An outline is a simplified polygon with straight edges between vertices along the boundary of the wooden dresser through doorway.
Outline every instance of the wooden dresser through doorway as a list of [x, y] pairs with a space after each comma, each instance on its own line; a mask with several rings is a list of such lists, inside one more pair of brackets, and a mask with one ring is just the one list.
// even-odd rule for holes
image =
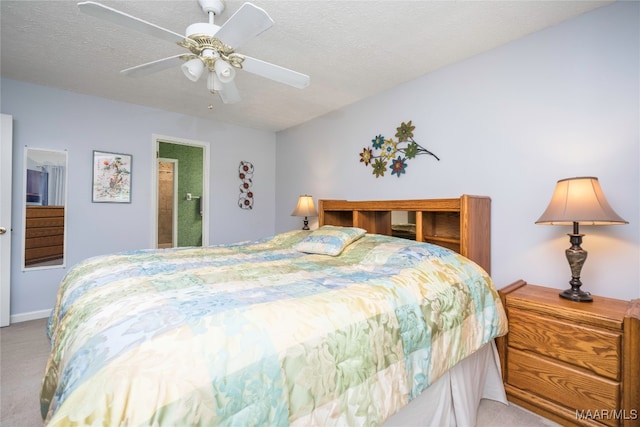
[[63, 257], [64, 249], [64, 206], [26, 206], [26, 213], [25, 242], [25, 266], [36, 264], [42, 262], [60, 259]]

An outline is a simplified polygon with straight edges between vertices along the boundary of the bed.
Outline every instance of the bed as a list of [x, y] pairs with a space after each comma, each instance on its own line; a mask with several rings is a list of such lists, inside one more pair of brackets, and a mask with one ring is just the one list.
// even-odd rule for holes
[[505, 401], [493, 339], [507, 332], [506, 316], [490, 276], [475, 263], [453, 251], [433, 244], [368, 233], [363, 228], [325, 225], [316, 230], [287, 232], [256, 241], [207, 247], [133, 251], [91, 258], [72, 268], [62, 282], [47, 328], [52, 348], [43, 379], [40, 400], [44, 423], [53, 426], [92, 425], [304, 425], [417, 425], [472, 425], [480, 397]]

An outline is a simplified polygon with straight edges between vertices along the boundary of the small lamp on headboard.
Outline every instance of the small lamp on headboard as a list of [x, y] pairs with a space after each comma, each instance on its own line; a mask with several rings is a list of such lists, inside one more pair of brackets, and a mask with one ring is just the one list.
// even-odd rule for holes
[[598, 179], [594, 177], [576, 177], [559, 180], [550, 202], [547, 208], [539, 219], [534, 223], [548, 225], [573, 225], [573, 233], [569, 233], [571, 246], [565, 251], [572, 273], [572, 278], [570, 282], [571, 288], [560, 293], [561, 297], [571, 300], [583, 302], [592, 301], [591, 295], [581, 290], [580, 273], [588, 253], [581, 248], [583, 234], [579, 234], [579, 224], [586, 225], [604, 225], [627, 224], [628, 222], [615, 213], [607, 201], [601, 188]]
[[308, 195], [301, 195], [298, 200], [297, 205], [293, 212], [290, 214], [293, 216], [300, 216], [304, 217], [304, 222], [303, 230], [309, 230], [308, 221], [308, 216], [317, 216], [317, 212], [315, 208], [312, 196]]

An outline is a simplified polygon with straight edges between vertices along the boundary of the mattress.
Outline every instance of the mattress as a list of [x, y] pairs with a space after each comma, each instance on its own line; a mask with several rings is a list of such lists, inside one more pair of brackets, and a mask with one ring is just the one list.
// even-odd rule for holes
[[[71, 269], [61, 284], [48, 327], [52, 347], [41, 389], [41, 412], [47, 425], [380, 425], [409, 404], [452, 368], [507, 331], [506, 317], [497, 292], [489, 276], [480, 267], [455, 252], [434, 245], [356, 231], [346, 228], [332, 229], [328, 238], [322, 230], [287, 232], [258, 241], [208, 247], [134, 251], [91, 258]], [[326, 248], [334, 249], [337, 234], [338, 253], [323, 253]]]

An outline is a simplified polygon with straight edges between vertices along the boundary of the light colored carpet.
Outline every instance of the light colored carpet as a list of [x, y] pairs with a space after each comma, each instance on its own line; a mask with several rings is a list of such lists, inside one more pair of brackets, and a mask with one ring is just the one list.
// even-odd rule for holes
[[39, 403], [39, 390], [50, 347], [46, 332], [46, 319], [16, 323], [0, 329], [0, 427], [33, 427], [42, 425]]
[[[39, 408], [39, 389], [50, 347], [46, 334], [46, 319], [42, 319], [13, 324], [8, 327], [0, 328], [0, 427], [30, 427], [43, 426]], [[482, 400], [479, 410], [477, 427], [508, 426], [517, 427], [556, 426], [558, 425], [513, 405], [508, 406], [491, 400]]]

